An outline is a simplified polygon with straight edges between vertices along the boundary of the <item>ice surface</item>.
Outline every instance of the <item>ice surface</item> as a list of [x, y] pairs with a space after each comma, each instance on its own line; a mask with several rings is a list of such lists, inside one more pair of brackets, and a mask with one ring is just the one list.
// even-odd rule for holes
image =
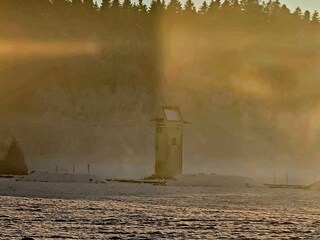
[[320, 191], [257, 188], [231, 187], [193, 187], [159, 186], [144, 184], [133, 184], [112, 182], [93, 184], [84, 183], [18, 182], [13, 179], [0, 179], [0, 221], [1, 239], [19, 239], [23, 236], [28, 236], [37, 239], [320, 239], [319, 217], [320, 213], [319, 205], [320, 197]]

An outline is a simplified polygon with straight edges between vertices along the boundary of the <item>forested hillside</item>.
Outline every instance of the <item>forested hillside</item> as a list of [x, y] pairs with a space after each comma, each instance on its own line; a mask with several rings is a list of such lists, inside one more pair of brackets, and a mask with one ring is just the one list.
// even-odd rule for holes
[[19, 140], [28, 160], [33, 162], [33, 167], [38, 162], [68, 160], [127, 163], [152, 163], [154, 131], [149, 120], [155, 115], [161, 105], [177, 105], [192, 124], [186, 127], [185, 154], [186, 164], [211, 166], [213, 172], [219, 165], [248, 165], [273, 167], [279, 165], [294, 167], [313, 166], [319, 163], [320, 123], [320, 41], [319, 13], [302, 12], [298, 7], [293, 13], [278, 1], [234, 0], [205, 2], [196, 10], [191, 0], [182, 3], [177, 0], [172, 0], [167, 4], [159, 0], [153, 1], [149, 7], [141, 1], [133, 3], [128, 0], [104, 0], [100, 7], [91, 0], [0, 0], [0, 135], [4, 142], [13, 135]]

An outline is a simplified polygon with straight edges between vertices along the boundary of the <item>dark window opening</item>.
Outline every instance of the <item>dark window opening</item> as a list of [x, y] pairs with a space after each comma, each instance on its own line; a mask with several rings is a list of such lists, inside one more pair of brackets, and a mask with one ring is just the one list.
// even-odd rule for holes
[[176, 138], [172, 138], [172, 145], [177, 145], [177, 143]]

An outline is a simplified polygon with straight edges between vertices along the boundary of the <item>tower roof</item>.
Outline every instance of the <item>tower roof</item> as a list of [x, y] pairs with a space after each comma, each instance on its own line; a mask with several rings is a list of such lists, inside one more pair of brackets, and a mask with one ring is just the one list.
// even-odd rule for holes
[[180, 107], [174, 106], [162, 106], [156, 118], [151, 120], [152, 121], [161, 121], [165, 120], [171, 122], [177, 122], [190, 123], [184, 120], [179, 108]]

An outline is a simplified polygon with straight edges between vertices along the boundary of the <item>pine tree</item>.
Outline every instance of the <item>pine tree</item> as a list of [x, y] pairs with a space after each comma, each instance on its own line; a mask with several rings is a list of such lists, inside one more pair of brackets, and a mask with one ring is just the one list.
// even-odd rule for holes
[[150, 7], [149, 12], [150, 15], [155, 16], [162, 15], [164, 13], [165, 9], [165, 4], [159, 0], [153, 0], [151, 3]]
[[[268, 13], [270, 21], [273, 22], [275, 22], [277, 24], [280, 22], [284, 23], [283, 22], [283, 21], [289, 18], [291, 18], [291, 14], [290, 11], [284, 3], [281, 7], [281, 3], [277, 0], [275, 1], [270, 3], [269, 1], [268, 5], [269, 9], [268, 8], [269, 13]], [[262, 11], [265, 12], [265, 10]]]
[[134, 26], [136, 21], [135, 14], [136, 9], [135, 5], [132, 4], [130, 0], [124, 0], [121, 6], [121, 21], [127, 28], [127, 32], [133, 29], [132, 27]]
[[319, 22], [319, 13], [317, 10], [313, 13], [311, 22], [314, 24], [318, 24]]
[[241, 8], [246, 12], [253, 14], [259, 14], [261, 10], [262, 13], [262, 7], [259, 3], [259, 0], [243, 0], [241, 3]]
[[128, 10], [132, 9], [133, 6], [130, 0], [124, 0], [122, 6], [121, 6], [123, 10]]
[[287, 18], [288, 19], [290, 18], [291, 20], [291, 13], [289, 8], [284, 4], [283, 4], [280, 9], [280, 13], [282, 16]]
[[200, 7], [198, 13], [201, 15], [203, 15], [207, 13], [208, 9], [208, 5], [206, 1], [204, 1]]
[[311, 18], [311, 14], [309, 10], [306, 10], [304, 14], [303, 15], [303, 19], [306, 23], [310, 23]]
[[167, 7], [167, 11], [168, 15], [172, 15], [181, 13], [182, 9], [182, 6], [180, 2], [178, 1], [180, 0], [171, 0], [168, 5]]
[[163, 17], [165, 13], [165, 3], [160, 0], [153, 0], [151, 3], [148, 13], [151, 19], [151, 23], [153, 32], [156, 33], [159, 27], [163, 22]]
[[100, 13], [103, 15], [108, 13], [111, 6], [111, 0], [102, 0], [102, 2], [100, 8]]
[[208, 14], [214, 14], [218, 12], [221, 6], [221, 0], [211, 0], [211, 1], [208, 8]]
[[195, 15], [196, 13], [196, 9], [194, 3], [193, 4], [192, 0], [187, 0], [184, 6], [183, 13], [190, 16], [191, 15]]
[[230, 0], [226, 0], [222, 3], [221, 8], [227, 8], [231, 7], [231, 5]]
[[231, 15], [232, 15], [232, 11], [231, 2], [230, 0], [226, 0], [222, 3], [221, 7], [222, 17], [225, 19], [230, 19]]
[[263, 9], [262, 5], [259, 4], [259, 0], [244, 0], [240, 3], [244, 18], [244, 25], [242, 26], [248, 26], [246, 27], [258, 29], [261, 28], [261, 25], [265, 19], [263, 13]]
[[139, 0], [138, 3], [137, 8], [138, 12], [143, 14], [147, 13], [148, 10], [146, 4], [143, 3], [143, 0]]
[[299, 19], [302, 19], [302, 11], [300, 7], [297, 7], [294, 12], [293, 15], [294, 16]]
[[27, 174], [28, 173], [27, 164], [26, 166], [24, 155], [19, 146], [18, 143], [15, 138], [13, 138], [7, 151], [7, 153], [4, 160], [4, 165], [8, 174], [21, 175]]
[[279, 0], [274, 0], [276, 1], [272, 1], [271, 8], [271, 12], [274, 12], [280, 10], [281, 6], [281, 2], [280, 4]]
[[272, 12], [272, 7], [273, 1], [271, 0], [267, 1], [269, 2], [264, 2], [263, 5], [263, 12], [262, 10], [263, 14], [265, 14], [268, 18], [269, 14], [270, 16]]

